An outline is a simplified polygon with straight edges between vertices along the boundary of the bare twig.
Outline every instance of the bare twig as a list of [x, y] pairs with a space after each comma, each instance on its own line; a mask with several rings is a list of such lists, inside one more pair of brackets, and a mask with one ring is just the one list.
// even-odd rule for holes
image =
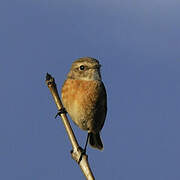
[[[85, 154], [84, 154], [83, 150], [79, 145], [77, 141], [75, 136], [71, 127], [68, 119], [65, 112], [58, 113], [61, 117], [68, 135], [69, 138], [72, 145], [73, 150], [71, 151], [71, 155], [72, 157], [79, 165], [87, 180], [95, 180], [95, 179], [89, 165], [88, 160], [88, 156]], [[59, 111], [63, 109], [63, 106], [58, 93], [54, 78], [49, 74], [47, 72], [46, 79], [46, 83], [53, 97], [57, 107]], [[79, 159], [82, 157], [81, 161], [79, 163]]]

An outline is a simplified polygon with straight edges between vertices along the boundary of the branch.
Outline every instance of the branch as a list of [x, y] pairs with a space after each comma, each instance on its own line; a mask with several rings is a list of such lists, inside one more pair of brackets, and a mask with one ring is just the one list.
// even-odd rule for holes
[[[83, 149], [80, 147], [77, 141], [73, 131], [71, 127], [68, 119], [65, 112], [61, 113], [58, 114], [61, 116], [61, 117], [66, 130], [69, 138], [72, 145], [73, 150], [71, 151], [71, 155], [73, 159], [77, 162], [85, 176], [87, 180], [95, 180], [95, 179], [89, 165], [88, 160], [88, 156], [85, 154], [84, 153]], [[53, 97], [56, 104], [57, 108], [59, 111], [63, 109], [64, 108], [61, 101], [59, 96], [54, 78], [49, 74], [47, 72], [46, 79], [46, 83]], [[82, 157], [81, 161], [80, 159], [81, 157]], [[80, 160], [80, 162], [78, 161]]]

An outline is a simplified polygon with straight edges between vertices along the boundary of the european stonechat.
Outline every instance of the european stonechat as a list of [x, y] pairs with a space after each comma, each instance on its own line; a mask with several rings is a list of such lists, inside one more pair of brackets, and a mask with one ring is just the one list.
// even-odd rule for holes
[[[92, 147], [101, 150], [103, 149], [103, 144], [100, 137], [100, 132], [103, 127], [105, 121], [107, 110], [107, 97], [105, 88], [101, 78], [100, 69], [101, 65], [100, 65], [98, 60], [90, 57], [84, 57], [80, 58], [73, 62], [71, 68], [63, 85], [62, 90], [62, 101], [65, 108], [68, 113], [77, 126], [83, 130], [88, 131], [88, 135], [87, 140]], [[86, 150], [87, 141], [85, 148]]]

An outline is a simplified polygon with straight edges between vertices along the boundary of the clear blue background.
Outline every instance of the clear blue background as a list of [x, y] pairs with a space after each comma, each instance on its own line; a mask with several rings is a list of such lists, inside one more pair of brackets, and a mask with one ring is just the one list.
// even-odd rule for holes
[[[70, 153], [71, 147], [62, 123], [60, 119], [53, 119], [57, 111], [50, 93], [45, 84], [45, 76], [47, 71], [55, 77], [59, 91], [72, 62], [78, 57], [89, 56], [99, 59], [102, 65], [102, 74], [108, 95], [108, 113], [105, 125], [102, 131], [104, 146], [103, 152], [88, 148], [89, 161], [95, 176], [99, 180], [105, 179], [120, 180], [180, 180], [180, 174], [180, 0], [153, 0], [149, 1], [139, 0], [58, 0], [0, 0], [0, 75], [1, 79], [0, 96], [0, 110], [1, 114], [0, 127], [0, 180], [38, 180], [85, 179], [76, 163], [71, 158]], [[80, 131], [76, 126], [72, 124], [79, 141], [83, 147], [86, 137], [86, 132]]]

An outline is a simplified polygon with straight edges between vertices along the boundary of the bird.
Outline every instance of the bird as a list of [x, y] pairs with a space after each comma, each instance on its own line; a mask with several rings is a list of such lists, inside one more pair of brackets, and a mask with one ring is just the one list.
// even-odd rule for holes
[[74, 123], [81, 129], [87, 131], [88, 133], [84, 150], [86, 151], [86, 149], [88, 142], [94, 148], [101, 150], [103, 149], [103, 144], [100, 135], [102, 129], [106, 118], [107, 110], [107, 96], [105, 87], [102, 81], [100, 70], [101, 65], [97, 59], [90, 57], [83, 57], [78, 59], [73, 62], [71, 68], [63, 85], [61, 91], [62, 102], [65, 109]]

